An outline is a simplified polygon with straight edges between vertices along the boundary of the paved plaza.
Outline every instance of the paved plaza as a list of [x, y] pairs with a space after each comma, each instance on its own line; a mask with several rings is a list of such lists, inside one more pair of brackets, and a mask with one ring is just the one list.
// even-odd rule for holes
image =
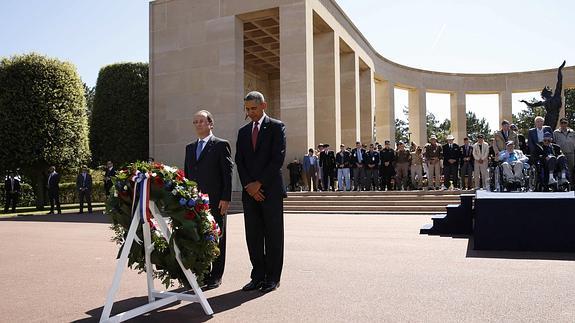
[[[433, 322], [528, 321], [571, 322], [575, 321], [575, 254], [506, 252], [477, 252], [470, 249], [469, 239], [465, 237], [443, 237], [418, 235], [420, 226], [430, 220], [425, 216], [378, 216], [286, 214], [285, 264], [281, 288], [264, 296], [258, 292], [243, 292], [239, 289], [248, 282], [250, 268], [244, 236], [242, 215], [229, 216], [228, 256], [222, 287], [205, 293], [215, 313], [212, 317], [205, 316], [198, 304], [181, 303], [136, 319], [148, 322], [204, 321], [223, 322], [343, 322], [388, 321]], [[109, 240], [112, 235], [104, 215], [89, 216], [74, 215], [23, 217], [0, 220], [0, 283], [2, 294], [0, 309], [2, 322], [39, 322], [98, 321], [114, 271], [117, 246]], [[144, 276], [128, 269], [124, 275], [113, 313], [145, 303], [146, 283]]]

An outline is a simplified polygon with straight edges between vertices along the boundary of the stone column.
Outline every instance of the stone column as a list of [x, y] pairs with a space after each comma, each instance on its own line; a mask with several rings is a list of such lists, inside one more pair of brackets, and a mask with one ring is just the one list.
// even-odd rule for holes
[[315, 138], [316, 142], [329, 143], [334, 147], [341, 142], [340, 96], [339, 90], [340, 86], [339, 71], [339, 38], [335, 36], [334, 31], [319, 33], [314, 34], [314, 98], [315, 114], [314, 119], [315, 129]]
[[372, 87], [372, 72], [369, 68], [359, 72], [360, 86], [360, 138], [363, 143], [373, 143], [373, 130]]
[[376, 136], [375, 140], [382, 144], [384, 140], [394, 140], [395, 136], [394, 91], [393, 83], [389, 81], [383, 81], [375, 80], [375, 101], [376, 105], [375, 110], [375, 120]]
[[458, 91], [450, 94], [450, 105], [451, 109], [450, 113], [451, 117], [451, 134], [455, 137], [455, 141], [458, 145], [463, 143], [463, 138], [467, 136], [466, 121], [466, 96], [464, 91]]
[[415, 142], [418, 146], [423, 145], [428, 142], [427, 133], [426, 102], [426, 90], [422, 88], [417, 88], [415, 89], [410, 89], [408, 93], [409, 109], [409, 130], [411, 133], [411, 141]]
[[501, 122], [504, 120], [508, 120], [511, 124], [512, 120], [512, 92], [507, 90], [499, 92], [499, 124], [494, 126], [492, 124], [491, 127], [495, 129], [500, 129]]
[[314, 117], [314, 101], [313, 96], [314, 88], [313, 65], [313, 30], [312, 9], [307, 6], [305, 1], [301, 3], [283, 5], [279, 7], [280, 23], [280, 86], [281, 118], [286, 126], [286, 135], [289, 139], [287, 143], [286, 164], [295, 157], [300, 158], [315, 144]]
[[360, 138], [357, 135], [357, 118], [356, 113], [358, 109], [358, 99], [357, 92], [359, 89], [357, 85], [356, 71], [357, 69], [355, 53], [340, 53], [340, 74], [341, 120], [341, 142], [348, 146], [355, 146], [355, 141]]

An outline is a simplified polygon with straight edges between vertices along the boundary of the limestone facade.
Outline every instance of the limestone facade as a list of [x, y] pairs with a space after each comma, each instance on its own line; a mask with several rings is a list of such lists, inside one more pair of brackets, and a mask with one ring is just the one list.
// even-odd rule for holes
[[[238, 129], [246, 123], [243, 108], [243, 97], [248, 90], [260, 90], [266, 97], [269, 104], [268, 114], [282, 120], [286, 125], [288, 143], [286, 162], [300, 156], [320, 142], [329, 142], [334, 148], [342, 143], [353, 147], [357, 139], [365, 143], [394, 138], [394, 87], [409, 90], [409, 123], [412, 141], [426, 143], [426, 92], [450, 93], [452, 133], [460, 143], [466, 133], [465, 114], [465, 94], [499, 94], [499, 119], [511, 119], [511, 96], [513, 92], [538, 91], [546, 85], [555, 86], [556, 69], [515, 73], [483, 74], [443, 73], [412, 68], [392, 62], [375, 51], [334, 0], [157, 0], [150, 3], [150, 153], [156, 160], [179, 166], [183, 165], [185, 145], [195, 139], [192, 123], [193, 114], [200, 109], [210, 110], [215, 116], [215, 134], [230, 141], [234, 149]], [[575, 67], [566, 67], [564, 71], [564, 88], [575, 86]]]

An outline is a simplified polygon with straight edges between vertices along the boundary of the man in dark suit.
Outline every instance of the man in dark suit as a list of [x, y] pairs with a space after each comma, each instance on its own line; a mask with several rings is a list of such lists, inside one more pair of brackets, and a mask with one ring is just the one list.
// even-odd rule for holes
[[51, 210], [47, 214], [54, 214], [54, 204], [56, 207], [58, 214], [61, 214], [61, 210], [59, 198], [59, 187], [60, 175], [56, 171], [55, 166], [50, 166], [49, 171], [47, 186], [48, 190], [48, 195], [50, 202]]
[[448, 135], [447, 139], [447, 143], [442, 148], [443, 154], [444, 176], [444, 187], [449, 189], [451, 181], [455, 188], [459, 188], [458, 174], [459, 166], [461, 155], [461, 151], [458, 145], [454, 143], [454, 136]]
[[351, 160], [353, 172], [354, 188], [355, 191], [360, 191], [365, 188], [365, 173], [364, 162], [366, 151], [362, 147], [361, 141], [356, 141], [356, 147], [351, 152]]
[[323, 187], [324, 191], [335, 190], [335, 186], [334, 175], [336, 171], [336, 163], [335, 156], [334, 152], [329, 149], [330, 145], [328, 144], [323, 144], [324, 150], [320, 153], [319, 160], [319, 164], [322, 169], [323, 175], [322, 182], [323, 180]]
[[79, 197], [80, 207], [80, 214], [84, 213], [83, 212], [84, 201], [86, 201], [88, 205], [88, 213], [92, 213], [91, 195], [92, 189], [92, 178], [88, 171], [87, 166], [83, 165], [81, 171], [81, 172], [77, 177], [76, 181], [76, 185]]
[[542, 145], [545, 134], [548, 133], [553, 134], [553, 129], [549, 126], [544, 126], [544, 118], [540, 116], [537, 116], [534, 121], [535, 123], [535, 127], [528, 130], [528, 144], [529, 150], [532, 155], [538, 153], [538, 145]]
[[226, 243], [226, 216], [231, 199], [232, 179], [233, 162], [231, 158], [231, 150], [229, 142], [214, 136], [212, 132], [214, 125], [214, 119], [210, 111], [200, 110], [194, 116], [193, 122], [198, 139], [186, 146], [184, 169], [185, 177], [196, 182], [200, 191], [209, 195], [210, 210], [217, 222], [222, 232], [219, 243], [220, 255], [213, 263], [211, 272], [206, 277], [204, 289], [213, 289], [221, 285], [225, 265]]
[[19, 178], [16, 177], [14, 172], [10, 171], [9, 175], [6, 179], [4, 189], [5, 187], [5, 204], [4, 213], [7, 213], [11, 205], [12, 212], [15, 212], [18, 201], [19, 194], [21, 193], [21, 187]]
[[374, 191], [378, 190], [379, 184], [379, 177], [378, 173], [379, 169], [380, 157], [379, 152], [375, 150], [374, 144], [373, 143], [369, 145], [369, 149], [366, 153], [366, 157], [364, 160], [364, 166], [366, 170], [366, 174], [367, 180], [366, 187], [365, 189], [369, 191], [373, 189]]
[[112, 188], [113, 184], [111, 178], [115, 176], [116, 175], [116, 171], [112, 162], [113, 161], [108, 161], [106, 167], [104, 181], [104, 185], [106, 197], [109, 197], [111, 188]]
[[251, 281], [243, 287], [244, 292], [258, 289], [265, 293], [275, 290], [279, 287], [283, 263], [284, 237], [283, 208], [283, 198], [287, 197], [283, 183], [281, 170], [284, 162], [286, 147], [285, 126], [281, 121], [270, 118], [264, 112], [267, 106], [263, 95], [255, 90], [248, 93], [244, 99], [245, 112], [252, 122], [241, 128], [238, 133], [235, 161], [243, 188], [242, 199], [244, 211], [246, 238], [252, 267], [251, 276]]

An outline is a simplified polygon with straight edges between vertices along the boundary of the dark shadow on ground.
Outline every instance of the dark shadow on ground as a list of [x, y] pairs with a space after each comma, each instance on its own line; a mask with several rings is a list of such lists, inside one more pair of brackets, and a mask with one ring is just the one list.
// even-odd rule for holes
[[21, 221], [44, 222], [63, 222], [86, 223], [111, 223], [108, 216], [104, 215], [100, 210], [91, 214], [86, 213], [82, 214], [74, 213], [57, 214], [45, 215], [19, 215], [11, 217], [0, 218], [0, 222], [5, 221]]
[[467, 248], [466, 257], [471, 258], [490, 258], [513, 259], [523, 259], [546, 260], [550, 260], [575, 261], [575, 253], [561, 252], [541, 252], [519, 251], [510, 251], [488, 250], [474, 250], [473, 236], [469, 236]]
[[[175, 302], [166, 306], [130, 320], [131, 322], [205, 322], [213, 318], [213, 316], [205, 314], [199, 303], [193, 303], [170, 310], [169, 308], [180, 303]], [[237, 290], [225, 294], [214, 296], [207, 299], [215, 315], [222, 312], [233, 309], [247, 302], [265, 295], [259, 291], [245, 292]], [[115, 302], [112, 309], [112, 315], [127, 311], [147, 303], [147, 296], [136, 297]], [[98, 322], [100, 317], [104, 306], [87, 311], [86, 314], [90, 315], [90, 318], [73, 321], [74, 322]]]

